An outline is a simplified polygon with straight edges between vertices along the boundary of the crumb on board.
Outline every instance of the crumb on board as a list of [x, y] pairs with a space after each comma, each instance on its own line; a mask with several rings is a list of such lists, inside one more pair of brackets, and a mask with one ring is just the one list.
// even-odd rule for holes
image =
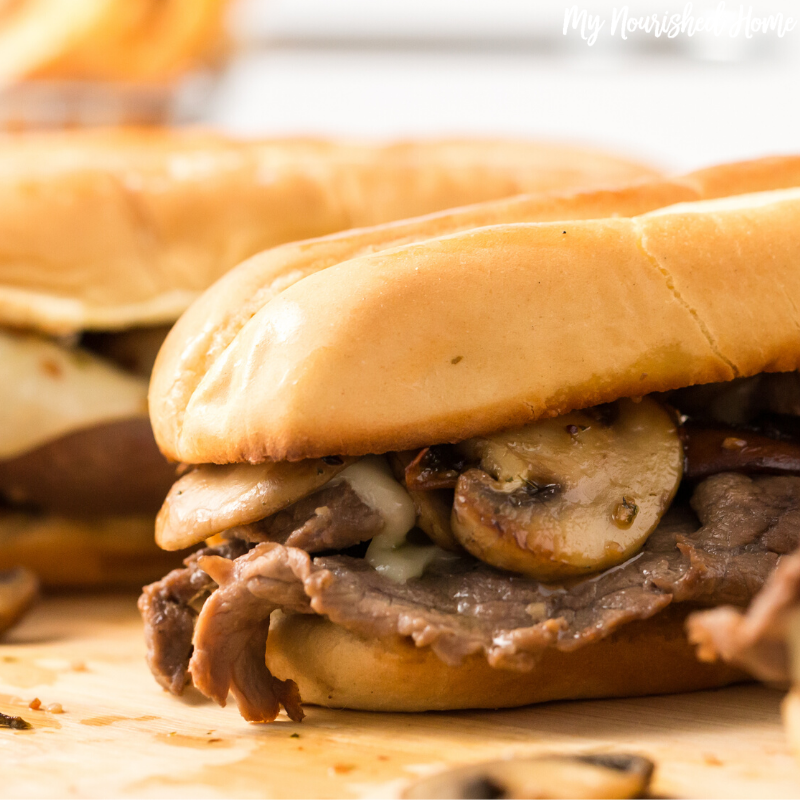
[[37, 697], [32, 700], [28, 705], [28, 709], [29, 708], [33, 710], [37, 710], [40, 709], [42, 704], [40, 699]]

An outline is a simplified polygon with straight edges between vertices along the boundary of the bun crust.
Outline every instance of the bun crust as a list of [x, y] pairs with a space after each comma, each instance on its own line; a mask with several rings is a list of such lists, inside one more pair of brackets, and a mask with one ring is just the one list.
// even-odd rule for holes
[[[156, 363], [149, 399], [156, 441], [169, 458], [194, 463], [281, 460], [384, 452], [464, 439], [608, 401], [767, 371], [788, 371], [800, 367], [800, 241], [800, 188], [675, 206], [633, 218], [495, 225], [388, 249], [323, 268], [324, 259], [303, 270], [274, 270], [274, 255], [264, 254], [269, 266], [261, 270], [258, 257], [213, 288], [169, 335]], [[295, 247], [348, 249], [346, 236]], [[233, 304], [245, 285], [251, 302]]]
[[0, 323], [62, 334], [82, 329], [109, 329], [173, 322], [201, 292], [240, 261], [264, 249], [286, 242], [520, 193], [583, 185], [598, 186], [654, 175], [647, 167], [600, 153], [556, 145], [493, 141], [446, 141], [409, 143], [385, 146], [305, 140], [238, 141], [203, 131], [128, 129], [9, 135], [0, 137], [0, 237]]
[[71, 519], [50, 515], [36, 515], [5, 511], [0, 514], [0, 571], [22, 565], [35, 572], [44, 586], [60, 588], [101, 587], [126, 587], [139, 589], [142, 585], [159, 579], [170, 570], [180, 566], [184, 554], [168, 553], [158, 548], [154, 541], [154, 521], [152, 517], [110, 517], [87, 520]]
[[414, 712], [418, 711], [513, 707], [555, 700], [634, 696], [708, 689], [748, 679], [744, 674], [728, 666], [698, 662], [683, 632], [684, 611], [669, 608], [648, 621], [631, 623], [606, 639], [570, 653], [548, 650], [536, 668], [528, 674], [490, 668], [483, 657], [471, 656], [459, 667], [449, 667], [426, 648], [419, 649], [403, 640], [383, 641], [361, 639], [322, 617], [307, 615], [273, 615], [267, 645], [267, 666], [276, 677], [297, 682], [303, 702], [332, 707], [378, 711]]

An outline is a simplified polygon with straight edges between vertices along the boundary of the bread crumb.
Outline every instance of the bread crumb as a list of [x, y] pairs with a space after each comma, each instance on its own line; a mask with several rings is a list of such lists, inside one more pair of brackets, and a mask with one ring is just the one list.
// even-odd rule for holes
[[44, 705], [44, 710], [50, 713], [55, 714], [60, 714], [65, 713], [61, 703], [51, 703], [45, 706]]
[[34, 698], [28, 705], [29, 708], [33, 710], [39, 710], [41, 707], [41, 702], [39, 698]]

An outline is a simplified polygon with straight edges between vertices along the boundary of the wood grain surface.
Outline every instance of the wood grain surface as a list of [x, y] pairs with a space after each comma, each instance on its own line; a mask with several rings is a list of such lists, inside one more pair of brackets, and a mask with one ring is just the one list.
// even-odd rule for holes
[[[781, 693], [753, 685], [687, 695], [627, 700], [560, 703], [509, 711], [412, 714], [382, 714], [309, 708], [305, 722], [296, 725], [283, 716], [272, 725], [251, 725], [241, 720], [234, 706], [222, 709], [191, 692], [183, 701], [167, 695], [154, 683], [143, 661], [141, 626], [132, 595], [88, 595], [51, 598], [41, 603], [0, 645], [0, 711], [31, 721], [32, 731], [0, 730], [0, 797], [394, 797], [413, 779], [451, 765], [514, 755], [559, 752], [631, 752], [646, 755], [658, 763], [652, 792], [658, 797], [800, 797], [800, 769], [786, 748], [779, 716]], [[62, 715], [27, 708], [32, 699], [63, 704]]]

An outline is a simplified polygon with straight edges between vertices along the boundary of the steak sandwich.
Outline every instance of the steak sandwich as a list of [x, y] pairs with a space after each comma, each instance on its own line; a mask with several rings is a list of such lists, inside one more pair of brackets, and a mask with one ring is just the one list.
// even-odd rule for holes
[[633, 695], [713, 687], [741, 679], [742, 673], [721, 663], [699, 663], [683, 632], [686, 614], [700, 607], [747, 604], [799, 538], [800, 480], [786, 455], [800, 403], [800, 270], [800, 188], [797, 158], [720, 167], [664, 183], [504, 203], [282, 247], [259, 255], [229, 273], [189, 309], [168, 336], [156, 363], [148, 398], [156, 440], [166, 456], [185, 465], [157, 519], [157, 542], [168, 550], [206, 543], [179, 568], [145, 590], [141, 599], [151, 668], [160, 685], [179, 695], [188, 682], [223, 705], [231, 691], [245, 719], [270, 722], [283, 706], [292, 719], [302, 718], [301, 701], [335, 707], [399, 711], [514, 706], [553, 699]]
[[247, 256], [282, 242], [511, 194], [587, 183], [593, 185], [652, 175], [649, 169], [619, 159], [573, 148], [516, 142], [424, 142], [379, 146], [296, 140], [239, 142], [206, 132], [125, 129], [16, 135], [0, 137], [0, 365], [0, 569], [20, 565], [31, 567], [51, 586], [125, 582], [140, 586], [179, 562], [153, 545], [153, 520], [175, 477], [174, 468], [157, 452], [147, 416], [147, 386], [153, 359], [169, 326], [201, 291]]

